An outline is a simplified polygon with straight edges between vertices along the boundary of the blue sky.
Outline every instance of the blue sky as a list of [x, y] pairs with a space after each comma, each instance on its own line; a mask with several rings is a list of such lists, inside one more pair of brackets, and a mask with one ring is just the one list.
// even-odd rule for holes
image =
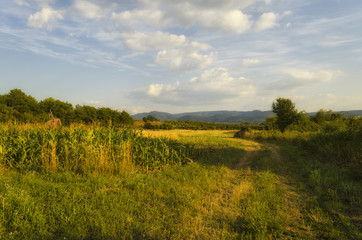
[[292, 98], [299, 110], [314, 111], [321, 109], [344, 110], [362, 109], [362, 0], [234, 0], [139, 0], [133, 1], [95, 0], [2, 0], [0, 4], [0, 95], [14, 88], [19, 88], [39, 100], [50, 97], [76, 104], [100, 107], [104, 106], [135, 113], [156, 110], [174, 113], [194, 111], [225, 110], [270, 110], [272, 102], [278, 97]]

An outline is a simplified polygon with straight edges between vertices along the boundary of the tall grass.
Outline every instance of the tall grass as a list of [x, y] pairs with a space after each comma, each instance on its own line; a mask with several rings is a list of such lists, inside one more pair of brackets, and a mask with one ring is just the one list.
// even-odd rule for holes
[[73, 171], [78, 173], [91, 174], [117, 174], [138, 169], [141, 169], [146, 171], [158, 169], [165, 166], [172, 165], [181, 165], [191, 161], [189, 157], [192, 150], [192, 145], [185, 145], [173, 140], [165, 139], [146, 138], [142, 136], [141, 132], [135, 130], [123, 128], [119, 129], [112, 127], [105, 128], [97, 126], [87, 126], [81, 125], [77, 126], [65, 127], [58, 129], [52, 128], [48, 128], [38, 125], [27, 125], [7, 124], [5, 125], [0, 125], [0, 167], [4, 169], [14, 169], [22, 171], [39, 171], [49, 173], [60, 171]]
[[257, 130], [249, 129], [251, 130], [243, 131], [239, 131], [235, 133], [234, 137], [241, 138], [251, 138], [261, 140], [275, 140], [284, 142], [289, 143], [300, 143], [303, 141], [307, 140], [311, 136], [317, 134], [317, 132], [308, 132], [292, 131], [288, 131], [282, 132], [278, 130]]
[[329, 163], [335, 165], [344, 170], [347, 170], [350, 175], [355, 179], [362, 180], [362, 129], [357, 129], [355, 130], [350, 129], [346, 130], [333, 132], [326, 132], [311, 136], [308, 140], [304, 142], [304, 147], [310, 152], [317, 156], [318, 159], [325, 163]]
[[299, 145], [312, 154], [320, 161], [337, 166], [345, 170], [354, 178], [361, 180], [362, 172], [362, 128], [350, 128], [342, 130], [330, 132], [326, 131], [318, 132], [309, 132], [287, 131], [283, 133], [279, 131], [261, 131], [257, 130], [243, 131], [236, 132], [234, 137], [253, 138], [260, 140], [275, 140]]

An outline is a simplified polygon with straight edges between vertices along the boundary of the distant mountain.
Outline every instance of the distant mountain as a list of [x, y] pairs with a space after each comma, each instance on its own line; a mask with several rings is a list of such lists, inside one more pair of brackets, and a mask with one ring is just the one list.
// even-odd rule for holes
[[207, 122], [230, 123], [239, 123], [243, 121], [258, 123], [265, 121], [266, 118], [274, 114], [270, 111], [260, 111], [254, 110], [256, 111], [214, 111], [192, 112], [182, 113], [176, 114], [172, 114], [164, 112], [160, 112], [154, 111], [146, 113], [141, 113], [133, 115], [132, 117], [137, 120], [142, 120], [145, 116], [151, 115], [162, 121], [167, 120], [182, 120], [186, 121], [187, 120], [194, 121]]
[[[335, 111], [335, 113], [340, 113], [344, 114], [345, 117], [362, 117], [362, 110], [351, 110], [347, 111]], [[312, 113], [307, 113], [312, 116], [316, 114], [318, 112], [310, 112]]]
[[[132, 117], [137, 120], [142, 120], [145, 116], [151, 115], [162, 121], [167, 120], [185, 120], [205, 122], [231, 123], [240, 123], [244, 121], [252, 123], [260, 123], [265, 121], [267, 117], [273, 116], [275, 114], [271, 111], [263, 111], [256, 110], [252, 111], [211, 111], [193, 112], [189, 112], [176, 114], [172, 114], [165, 112], [151, 111], [153, 112], [135, 114]], [[352, 116], [356, 117], [358, 116], [362, 116], [362, 110], [354, 110], [350, 111], [340, 111], [335, 113], [343, 113], [347, 117]], [[309, 113], [310, 115], [314, 115], [316, 113]]]
[[349, 111], [342, 111], [338, 112], [341, 113], [345, 115], [347, 117], [351, 116], [354, 117], [362, 117], [362, 110], [353, 110]]

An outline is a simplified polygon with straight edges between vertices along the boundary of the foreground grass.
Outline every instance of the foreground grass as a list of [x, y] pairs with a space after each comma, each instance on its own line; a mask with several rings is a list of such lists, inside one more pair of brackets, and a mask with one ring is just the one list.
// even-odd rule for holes
[[193, 156], [194, 163], [184, 166], [174, 167], [149, 173], [131, 173], [120, 176], [110, 175], [82, 175], [69, 172], [61, 172], [50, 174], [42, 174], [34, 172], [22, 173], [12, 171], [0, 173], [0, 239], [271, 239], [358, 239], [362, 237], [358, 225], [358, 212], [361, 208], [361, 184], [352, 180], [336, 169], [317, 164], [298, 148], [280, 144], [260, 143], [249, 140], [231, 138], [233, 132], [211, 131], [196, 132], [186, 131], [158, 132], [149, 134], [168, 134], [173, 139], [196, 146]]
[[221, 207], [222, 195], [230, 185], [231, 178], [237, 178], [241, 180], [242, 176], [229, 175], [227, 168], [211, 168], [205, 169], [197, 165], [192, 165], [182, 168], [172, 169], [152, 174], [134, 174], [121, 178], [107, 176], [87, 177], [67, 173], [48, 175], [29, 173], [25, 175], [16, 173], [9, 173], [1, 175], [0, 216], [1, 222], [0, 233], [1, 239], [19, 239], [34, 238], [45, 239], [63, 237], [70, 239], [162, 239], [169, 238], [176, 239], [181, 238], [185, 239], [191, 236], [202, 236], [206, 238], [221, 236], [229, 237], [233, 234], [223, 229], [218, 220], [226, 223], [235, 208], [231, 205], [226, 208]]

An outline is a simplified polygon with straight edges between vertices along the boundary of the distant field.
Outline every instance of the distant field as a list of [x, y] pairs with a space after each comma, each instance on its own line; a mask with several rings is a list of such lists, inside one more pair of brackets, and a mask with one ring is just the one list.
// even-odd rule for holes
[[[234, 138], [234, 131], [204, 131], [184, 130], [152, 131], [134, 132], [127, 130], [92, 128], [68, 128], [57, 130], [50, 130], [28, 126], [20, 128], [2, 127], [0, 158], [0, 239], [361, 239], [362, 205], [362, 185], [360, 181], [350, 177], [349, 173], [332, 164], [324, 162], [297, 146], [273, 139], [257, 140], [251, 136], [247, 139]], [[97, 170], [101, 165], [96, 160], [105, 153], [109, 158], [109, 166], [119, 167], [119, 172]], [[47, 165], [41, 161], [42, 152], [51, 154], [62, 153], [63, 158], [55, 155], [53, 160], [57, 160], [57, 168], [51, 171], [51, 156]], [[120, 153], [128, 159], [129, 168], [122, 168], [116, 160], [113, 165], [111, 160]], [[64, 167], [67, 159], [72, 161], [66, 166], [78, 159], [78, 167], [82, 163], [93, 167], [89, 168]], [[64, 155], [67, 149], [66, 140], [70, 141], [83, 154], [77, 155], [68, 148], [68, 155]], [[15, 164], [11, 165], [5, 157], [7, 151], [12, 151]], [[26, 165], [30, 156], [39, 161], [39, 165]], [[30, 154], [29, 149], [38, 149]], [[9, 150], [11, 145], [17, 148]]]
[[185, 137], [196, 136], [216, 136], [233, 137], [235, 130], [188, 130], [177, 129], [173, 130], [164, 131], [156, 130], [143, 130], [143, 134], [146, 136], [157, 137], [163, 137], [172, 139], [179, 140]]

